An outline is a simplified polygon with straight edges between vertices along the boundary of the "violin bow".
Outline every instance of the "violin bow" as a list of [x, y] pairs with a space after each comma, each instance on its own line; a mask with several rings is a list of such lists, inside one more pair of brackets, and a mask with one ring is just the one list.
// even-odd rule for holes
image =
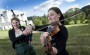
[[[71, 18], [78, 15], [84, 13], [82, 12], [79, 13], [68, 18], [63, 19], [63, 20], [58, 21], [56, 22], [66, 21]], [[50, 25], [52, 24], [46, 24], [48, 25], [38, 29], [39, 30], [41, 30], [49, 26]], [[74, 17], [73, 19], [75, 19]]]

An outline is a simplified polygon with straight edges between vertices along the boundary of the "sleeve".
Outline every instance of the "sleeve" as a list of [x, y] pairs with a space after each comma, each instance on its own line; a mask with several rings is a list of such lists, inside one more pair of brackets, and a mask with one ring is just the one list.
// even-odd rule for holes
[[11, 31], [13, 30], [9, 30], [8, 35], [9, 35], [9, 39], [14, 43], [16, 41], [15, 34]]
[[[31, 42], [32, 41], [32, 33], [31, 33], [26, 36], [26, 35], [23, 35], [26, 40], [26, 41], [30, 41]], [[23, 26], [20, 29], [23, 31], [24, 31], [26, 27]], [[23, 29], [23, 30], [22, 29]]]
[[61, 29], [61, 33], [60, 31], [61, 35], [58, 35], [58, 37], [56, 41], [57, 44], [56, 47], [58, 51], [58, 54], [60, 54], [64, 51], [62, 50], [65, 50], [67, 38], [68, 38], [68, 34], [67, 29], [63, 29], [62, 31]]
[[30, 33], [32, 34], [27, 35], [26, 39], [31, 42], [32, 40], [32, 35], [34, 34]]

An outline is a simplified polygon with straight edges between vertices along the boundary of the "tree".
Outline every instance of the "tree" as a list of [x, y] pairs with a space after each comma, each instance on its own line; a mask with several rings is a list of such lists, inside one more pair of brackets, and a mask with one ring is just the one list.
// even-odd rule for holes
[[87, 17], [88, 19], [89, 21], [90, 19], [90, 12]]
[[90, 24], [90, 12], [88, 16], [87, 16], [89, 24]]
[[81, 8], [81, 9], [86, 15], [87, 17], [90, 12], [90, 5], [88, 5]]
[[34, 24], [38, 26], [42, 25], [42, 22], [41, 17], [34, 17], [33, 20]]
[[89, 17], [88, 17], [90, 13], [90, 5], [86, 5], [88, 6], [84, 6], [84, 7], [80, 9], [86, 14], [86, 18], [85, 16], [86, 20], [89, 20]]
[[33, 16], [29, 17], [27, 17], [27, 20], [32, 20], [33, 18]]
[[42, 17], [42, 24], [44, 25], [48, 24], [49, 20], [48, 22], [48, 17], [44, 14]]
[[48, 24], [49, 20], [48, 22], [48, 18], [42, 18], [42, 24], [44, 25]]
[[80, 19], [80, 23], [84, 23], [84, 22], [86, 18], [86, 14], [83, 12], [81, 15]]
[[67, 18], [69, 18], [68, 21], [65, 22], [65, 24], [69, 24], [69, 22], [73, 20], [75, 24], [77, 24], [78, 16], [77, 14], [81, 12], [79, 8], [71, 8], [67, 11], [66, 12], [65, 14], [64, 12], [64, 17]]

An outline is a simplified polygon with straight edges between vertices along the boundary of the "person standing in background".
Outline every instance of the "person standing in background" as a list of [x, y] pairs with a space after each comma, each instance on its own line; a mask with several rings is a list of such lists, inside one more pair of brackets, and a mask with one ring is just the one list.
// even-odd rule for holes
[[12, 42], [12, 46], [15, 50], [16, 51], [16, 55], [36, 55], [36, 53], [31, 43], [32, 39], [32, 33], [27, 34], [29, 35], [24, 35], [23, 32], [25, 29], [25, 27], [20, 25], [20, 20], [17, 18], [12, 18], [11, 21], [12, 29], [8, 31], [9, 38]]

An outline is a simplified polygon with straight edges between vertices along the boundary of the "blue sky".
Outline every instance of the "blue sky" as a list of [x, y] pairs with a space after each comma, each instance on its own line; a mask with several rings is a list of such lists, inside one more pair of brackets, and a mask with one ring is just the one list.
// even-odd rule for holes
[[22, 12], [26, 12], [27, 16], [31, 16], [36, 15], [37, 16], [41, 16], [45, 14], [47, 14], [48, 9], [51, 7], [55, 6], [60, 8], [63, 13], [69, 9], [69, 8], [73, 8], [76, 7], [81, 8], [87, 5], [90, 5], [90, 0], [0, 0], [0, 9], [4, 9], [9, 10], [13, 9], [14, 10], [18, 10]]

